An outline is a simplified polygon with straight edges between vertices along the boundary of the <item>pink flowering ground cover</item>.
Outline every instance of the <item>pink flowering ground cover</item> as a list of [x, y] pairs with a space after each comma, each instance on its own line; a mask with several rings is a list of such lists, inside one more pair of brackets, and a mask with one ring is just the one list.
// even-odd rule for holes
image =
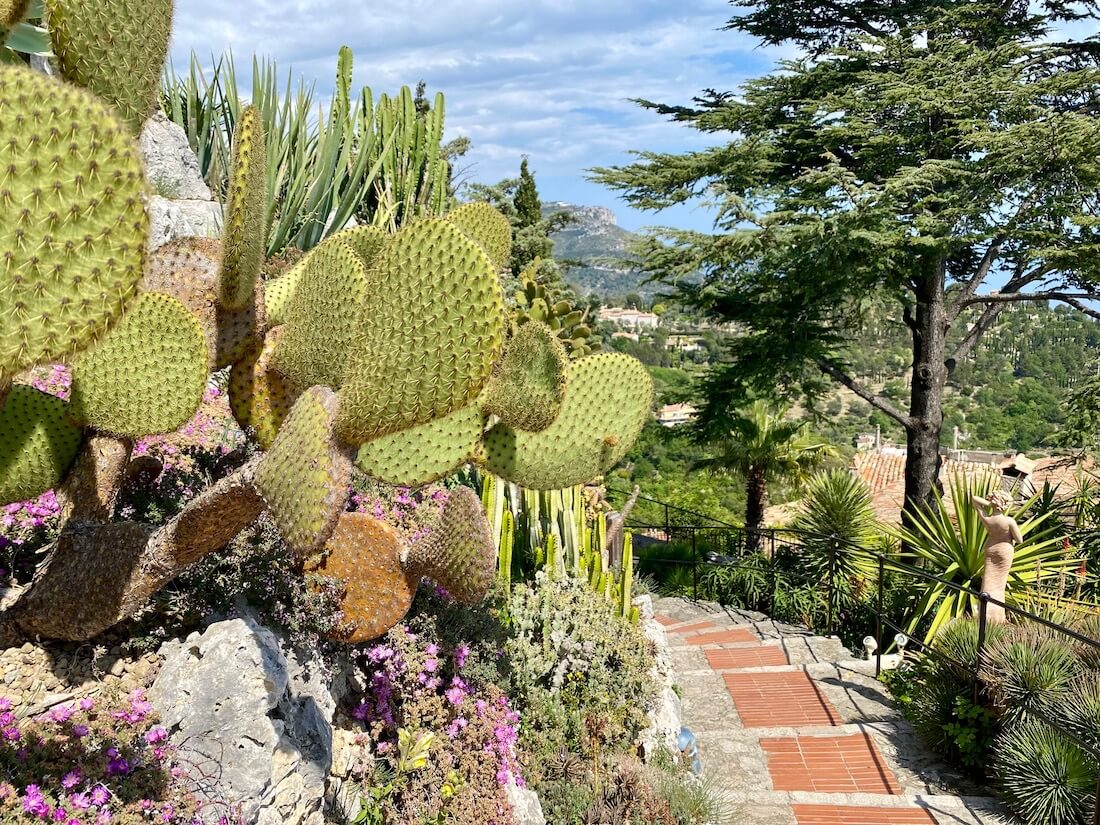
[[[361, 744], [371, 749], [377, 759], [372, 770], [362, 776], [365, 788], [374, 788], [374, 793], [364, 795], [371, 821], [405, 823], [446, 821], [468, 825], [511, 823], [511, 811], [503, 790], [508, 783], [524, 784], [516, 754], [519, 732], [519, 716], [498, 686], [476, 682], [465, 672], [471, 649], [463, 643], [447, 649], [435, 640], [434, 619], [421, 615], [414, 628], [401, 624], [361, 655], [360, 664], [365, 689], [350, 714], [362, 727]], [[418, 746], [424, 757], [421, 763], [412, 758]]]
[[57, 706], [34, 718], [19, 718], [9, 699], [0, 698], [0, 823], [59, 823], [63, 825], [137, 825], [141, 823], [192, 825], [204, 821], [229, 825], [238, 821], [233, 812], [218, 804], [200, 809], [196, 799], [182, 787], [190, 767], [182, 763], [141, 690], [110, 698], [84, 698]]

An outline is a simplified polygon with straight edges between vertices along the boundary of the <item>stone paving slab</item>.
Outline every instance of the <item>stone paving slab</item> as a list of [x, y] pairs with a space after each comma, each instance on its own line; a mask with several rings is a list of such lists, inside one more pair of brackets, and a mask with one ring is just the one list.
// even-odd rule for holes
[[723, 678], [744, 727], [768, 727], [840, 724], [841, 718], [816, 685], [803, 671], [766, 672], [738, 672], [724, 672]]
[[893, 773], [871, 738], [864, 733], [845, 736], [804, 736], [763, 739], [760, 743], [768, 758], [768, 767], [774, 789], [781, 791], [808, 791], [833, 794], [856, 793], [879, 793], [900, 796], [903, 792]]
[[798, 825], [936, 825], [929, 813], [919, 808], [899, 809], [828, 805], [794, 805], [793, 811]]

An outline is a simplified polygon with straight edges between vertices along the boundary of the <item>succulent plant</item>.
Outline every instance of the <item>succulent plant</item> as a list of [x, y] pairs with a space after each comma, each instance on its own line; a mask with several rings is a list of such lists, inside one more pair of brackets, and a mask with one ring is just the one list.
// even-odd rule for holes
[[593, 338], [591, 329], [586, 322], [589, 310], [576, 307], [566, 295], [549, 289], [540, 282], [538, 275], [542, 263], [541, 259], [535, 259], [519, 276], [521, 290], [513, 296], [515, 307], [515, 323], [520, 326], [533, 322], [544, 324], [552, 330], [565, 346], [571, 358], [582, 358], [599, 350], [601, 344]]
[[[625, 453], [649, 410], [651, 385], [643, 367], [623, 355], [600, 355], [566, 363], [561, 330], [579, 331], [571, 314], [509, 328], [498, 271], [509, 263], [510, 222], [485, 204], [464, 205], [444, 218], [414, 218], [443, 211], [447, 162], [432, 155], [442, 129], [442, 100], [428, 118], [410, 120], [393, 155], [380, 158], [381, 168], [411, 157], [435, 177], [400, 189], [416, 195], [390, 204], [404, 215], [394, 235], [370, 226], [335, 232], [279, 277], [265, 284], [260, 276], [268, 230], [266, 140], [260, 111], [248, 106], [236, 118], [224, 238], [180, 238], [147, 255], [146, 183], [134, 136], [150, 110], [171, 24], [171, 0], [46, 0], [50, 29], [65, 81], [18, 66], [0, 65], [0, 141], [6, 161], [0, 178], [0, 505], [56, 489], [66, 503], [60, 534], [32, 585], [0, 618], [3, 632], [85, 640], [138, 611], [159, 588], [269, 511], [287, 545], [308, 569], [346, 579], [345, 607], [356, 642], [375, 637], [403, 618], [421, 577], [430, 578], [465, 603], [482, 599], [497, 571], [495, 536], [475, 493], [463, 486], [452, 491], [437, 529], [407, 548], [391, 526], [345, 510], [354, 461], [367, 473], [394, 484], [424, 484], [476, 459], [528, 487], [561, 486], [602, 473]], [[116, 520], [113, 512], [136, 438], [179, 428], [195, 413], [212, 373], [228, 368], [230, 409], [261, 452], [242, 451], [243, 462], [158, 526]], [[53, 362], [72, 366], [71, 400], [64, 401], [26, 385], [26, 370]], [[0, 0], [0, 30], [24, 10], [22, 3]], [[111, 50], [98, 45], [107, 30], [113, 35]], [[412, 105], [405, 92], [390, 107]]]
[[566, 389], [560, 412], [552, 424], [540, 432], [525, 432], [499, 422], [485, 434], [482, 464], [491, 472], [530, 489], [559, 489], [586, 482], [604, 473], [620, 461], [637, 438], [650, 413], [653, 396], [652, 380], [641, 363], [621, 353], [600, 353], [571, 362], [566, 372]]
[[31, 0], [0, 0], [0, 46], [4, 42], [11, 29], [15, 27], [25, 16]]
[[46, 0], [48, 27], [53, 48], [62, 77], [74, 84], [85, 88], [112, 105], [134, 134], [140, 131], [145, 120], [152, 110], [159, 91], [161, 75], [169, 45], [174, 0]]

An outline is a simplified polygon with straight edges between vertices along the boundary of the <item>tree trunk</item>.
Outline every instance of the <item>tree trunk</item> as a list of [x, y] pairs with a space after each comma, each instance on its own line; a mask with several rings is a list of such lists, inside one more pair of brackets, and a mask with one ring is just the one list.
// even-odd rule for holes
[[256, 457], [194, 499], [180, 514], [160, 527], [130, 522], [101, 523], [73, 521], [61, 534], [27, 590], [1, 617], [3, 636], [44, 637], [71, 640], [87, 640], [138, 612], [156, 592], [186, 568], [219, 549], [259, 517], [266, 505], [251, 483], [260, 457]]
[[907, 452], [904, 472], [905, 492], [903, 519], [907, 523], [918, 508], [934, 504], [934, 492], [940, 490], [939, 477], [941, 459], [939, 450], [943, 416], [943, 393], [947, 378], [946, 355], [946, 335], [948, 323], [944, 298], [945, 260], [936, 260], [934, 267], [916, 286], [916, 306], [910, 323], [913, 339], [913, 371], [910, 406], [911, 423], [907, 428]]
[[747, 475], [746, 496], [745, 531], [745, 544], [747, 552], [756, 552], [760, 545], [760, 533], [763, 523], [767, 491], [765, 473], [758, 468], [751, 467]]

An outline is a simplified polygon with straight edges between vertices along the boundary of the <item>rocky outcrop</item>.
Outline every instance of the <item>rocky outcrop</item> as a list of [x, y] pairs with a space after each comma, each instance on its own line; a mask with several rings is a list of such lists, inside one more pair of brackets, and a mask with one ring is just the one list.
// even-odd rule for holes
[[203, 179], [198, 161], [182, 128], [168, 119], [162, 112], [156, 112], [145, 124], [139, 140], [140, 149], [152, 193], [147, 204], [151, 227], [149, 245], [150, 251], [176, 238], [195, 235], [214, 238], [221, 234], [222, 210]]
[[665, 630], [654, 618], [653, 604], [651, 596], [642, 596], [633, 600], [641, 615], [642, 627], [646, 637], [654, 645], [655, 659], [652, 675], [658, 686], [657, 702], [649, 712], [649, 727], [641, 734], [640, 749], [644, 759], [648, 760], [659, 750], [667, 750], [674, 753], [679, 750], [677, 741], [682, 725], [682, 707], [681, 700], [675, 689], [675, 671]]
[[[247, 617], [218, 622], [180, 642], [172, 641], [162, 647], [163, 665], [149, 695], [184, 759], [196, 766], [193, 790], [203, 799], [239, 807], [242, 820], [250, 825], [322, 825], [325, 785], [332, 761], [334, 698], [314, 666], [285, 651], [276, 635]], [[211, 806], [213, 822], [225, 809]]]

